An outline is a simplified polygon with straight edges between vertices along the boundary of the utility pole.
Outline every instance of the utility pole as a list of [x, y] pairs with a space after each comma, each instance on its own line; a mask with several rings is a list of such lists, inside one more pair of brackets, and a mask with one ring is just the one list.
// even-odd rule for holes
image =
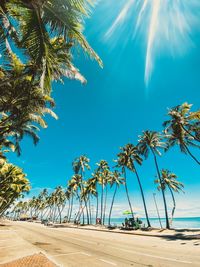
[[161, 228], [162, 229], [163, 228], [162, 225], [159, 212], [156, 200], [156, 193], [153, 193], [154, 200], [155, 204], [158, 217]]

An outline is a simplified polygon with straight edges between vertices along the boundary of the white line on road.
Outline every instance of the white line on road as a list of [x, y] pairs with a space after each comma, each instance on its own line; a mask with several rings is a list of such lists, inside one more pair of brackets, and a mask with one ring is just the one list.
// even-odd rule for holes
[[50, 255], [53, 257], [65, 256], [77, 254], [80, 254], [82, 252], [72, 252], [70, 253], [66, 253], [60, 254]]
[[83, 252], [80, 253], [82, 254], [90, 257], [91, 256], [93, 255]]
[[75, 240], [80, 241], [91, 244], [96, 244], [96, 242], [83, 240], [83, 239], [76, 238], [72, 237], [74, 238], [70, 237], [66, 237], [69, 239], [71, 239]]
[[114, 266], [117, 266], [117, 264], [103, 259], [98, 259], [101, 261]]
[[117, 249], [122, 251], [131, 253], [135, 254], [149, 257], [154, 258], [161, 259], [169, 261], [178, 262], [188, 264], [192, 264], [192, 262], [188, 261], [184, 261], [176, 259], [164, 257], [153, 255], [140, 252], [137, 252], [124, 249], [116, 248]]
[[0, 246], [0, 249], [2, 249], [14, 247], [19, 246], [19, 244], [15, 244], [17, 245], [4, 246]]

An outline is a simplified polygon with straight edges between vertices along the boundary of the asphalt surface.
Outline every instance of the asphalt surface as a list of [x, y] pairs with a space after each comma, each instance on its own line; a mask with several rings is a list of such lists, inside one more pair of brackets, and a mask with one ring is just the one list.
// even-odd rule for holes
[[128, 266], [151, 266], [174, 267], [178, 266], [183, 267], [200, 266], [200, 240], [193, 238], [187, 240], [168, 238], [149, 237], [145, 236], [125, 235], [114, 233], [114, 234], [102, 232], [86, 231], [80, 229], [58, 228], [50, 228], [36, 223], [20, 222], [12, 222], [12, 228], [16, 234], [22, 238], [28, 243], [32, 245], [47, 255], [61, 266], [93, 267], [100, 266], [121, 266], [119, 267]]

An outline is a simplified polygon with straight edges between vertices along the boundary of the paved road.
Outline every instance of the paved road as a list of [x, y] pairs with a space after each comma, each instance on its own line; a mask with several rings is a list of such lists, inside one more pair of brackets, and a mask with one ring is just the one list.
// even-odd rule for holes
[[94, 267], [99, 266], [103, 267], [120, 266], [118, 267], [128, 266], [132, 266], [136, 267], [140, 266], [171, 267], [181, 267], [200, 266], [200, 244], [199, 240], [169, 240], [156, 237], [146, 237], [142, 236], [126, 235], [115, 233], [108, 233], [82, 230], [78, 229], [61, 228], [57, 229], [53, 228], [48, 228], [40, 224], [21, 222], [15, 222], [12, 227], [18, 235], [30, 243], [44, 251], [53, 259], [62, 266], [83, 267]]

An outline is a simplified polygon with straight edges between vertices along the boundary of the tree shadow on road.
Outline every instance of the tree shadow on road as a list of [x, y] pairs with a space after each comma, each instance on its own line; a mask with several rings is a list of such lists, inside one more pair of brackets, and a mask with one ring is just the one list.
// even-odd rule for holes
[[[196, 241], [192, 244], [195, 246], [199, 246], [200, 244], [200, 234], [196, 234], [190, 235], [181, 233], [176, 233], [173, 235], [164, 235], [160, 237], [160, 238], [164, 239], [168, 241], [179, 241], [177, 240], [184, 241]], [[180, 243], [183, 245], [188, 244], [183, 242], [184, 243]], [[180, 230], [183, 232], [185, 231]], [[195, 231], [190, 231], [193, 232]], [[177, 232], [177, 229], [176, 231]], [[179, 229], [178, 231], [179, 232]]]

